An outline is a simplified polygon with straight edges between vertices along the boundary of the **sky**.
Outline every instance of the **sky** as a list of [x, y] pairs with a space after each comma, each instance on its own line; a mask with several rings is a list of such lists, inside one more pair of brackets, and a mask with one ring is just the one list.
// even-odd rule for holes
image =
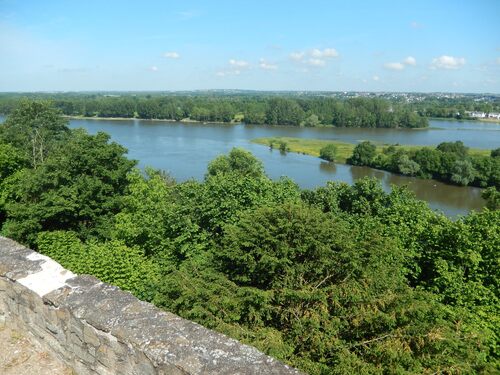
[[500, 93], [500, 0], [363, 0], [296, 1], [292, 0], [205, 1], [149, 0], [134, 1], [118, 0], [0, 0], [0, 91], [83, 91], [158, 90], [163, 91], [221, 89], [275, 90], [456, 92], [477, 92]]

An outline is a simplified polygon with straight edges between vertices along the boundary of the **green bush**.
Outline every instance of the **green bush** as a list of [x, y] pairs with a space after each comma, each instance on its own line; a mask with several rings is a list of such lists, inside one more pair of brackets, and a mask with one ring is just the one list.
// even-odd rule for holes
[[331, 162], [334, 162], [336, 157], [337, 151], [337, 147], [333, 144], [329, 144], [320, 149], [320, 158]]
[[77, 274], [91, 274], [103, 281], [117, 286], [134, 294], [142, 300], [153, 300], [155, 287], [157, 283], [159, 271], [157, 265], [145, 257], [143, 251], [137, 247], [129, 247], [118, 241], [112, 241], [104, 243], [91, 242], [87, 243], [82, 243], [74, 232], [54, 231], [56, 232], [39, 232], [37, 240], [38, 251], [57, 261], [66, 268]]

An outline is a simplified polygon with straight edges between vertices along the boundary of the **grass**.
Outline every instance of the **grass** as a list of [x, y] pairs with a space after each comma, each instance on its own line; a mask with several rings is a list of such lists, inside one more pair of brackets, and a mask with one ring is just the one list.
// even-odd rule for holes
[[[268, 137], [262, 138], [253, 139], [252, 142], [258, 144], [269, 146], [273, 141], [274, 145], [274, 148], [279, 149], [279, 142], [285, 142], [290, 152], [292, 152], [319, 157], [320, 151], [321, 148], [329, 144], [334, 144], [337, 148], [337, 153], [336, 162], [345, 163], [347, 158], [351, 156], [356, 144], [331, 140], [310, 139], [286, 137]], [[472, 148], [468, 150], [470, 155], [490, 156], [490, 150]], [[425, 146], [413, 145], [397, 145], [396, 148], [410, 151], [419, 149]], [[377, 153], [381, 153], [390, 144], [378, 144], [373, 142], [377, 147]]]

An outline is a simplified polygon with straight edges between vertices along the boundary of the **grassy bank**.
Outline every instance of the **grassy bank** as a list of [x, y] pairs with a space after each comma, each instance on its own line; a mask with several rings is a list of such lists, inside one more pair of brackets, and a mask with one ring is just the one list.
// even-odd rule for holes
[[334, 144], [337, 148], [337, 152], [338, 162], [345, 163], [346, 159], [350, 157], [355, 146], [355, 144], [329, 140], [309, 139], [285, 137], [268, 137], [264, 138], [253, 139], [252, 142], [255, 143], [269, 146], [272, 141], [276, 149], [278, 149], [280, 142], [286, 142], [289, 151], [319, 157], [320, 151], [321, 148], [329, 144]]
[[[347, 158], [351, 156], [356, 144], [331, 140], [310, 139], [286, 137], [266, 137], [251, 140], [254, 143], [269, 146], [272, 142], [277, 150], [281, 142], [285, 142], [290, 152], [294, 152], [319, 157], [320, 151], [321, 148], [329, 144], [334, 144], [337, 148], [337, 162], [341, 163], [345, 163]], [[478, 155], [487, 156], [490, 154], [490, 150], [470, 148], [468, 153], [471, 155]], [[399, 145], [395, 148], [403, 149], [409, 151], [418, 149], [425, 146], [413, 145]], [[377, 153], [381, 153], [385, 147], [389, 147], [389, 144], [379, 144], [372, 142], [377, 145]]]
[[428, 120], [446, 121], [461, 122], [482, 123], [487, 123], [500, 124], [500, 119], [490, 118], [476, 118], [462, 119], [458, 119], [451, 117], [452, 118], [442, 117], [428, 117]]

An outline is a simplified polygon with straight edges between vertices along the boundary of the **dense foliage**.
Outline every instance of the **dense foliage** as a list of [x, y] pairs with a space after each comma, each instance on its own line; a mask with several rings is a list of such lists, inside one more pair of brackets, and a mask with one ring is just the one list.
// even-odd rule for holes
[[322, 159], [332, 162], [334, 162], [336, 158], [337, 154], [337, 147], [333, 144], [328, 144], [320, 149], [320, 153], [319, 157]]
[[[226, 122], [243, 121], [250, 124], [305, 126], [367, 127], [372, 128], [418, 128], [427, 126], [427, 120], [420, 116], [405, 105], [378, 98], [362, 98], [340, 99], [324, 97], [302, 97], [257, 95], [251, 96], [213, 96], [199, 95], [195, 96], [171, 95], [82, 95], [60, 95], [38, 94], [53, 101], [55, 106], [66, 115], [72, 116], [109, 117], [176, 120], [192, 120], [206, 122]], [[0, 95], [0, 113], [8, 113], [15, 107], [18, 100], [17, 96]]]
[[381, 153], [377, 154], [375, 145], [366, 140], [356, 146], [351, 157], [346, 162], [353, 165], [368, 166], [400, 174], [425, 178], [430, 178], [462, 186], [493, 187], [500, 190], [500, 157], [497, 150], [492, 150], [490, 156], [468, 155], [468, 149], [461, 141], [453, 142], [443, 142], [435, 148], [425, 147], [406, 150], [392, 146], [385, 147]]
[[[500, 212], [487, 210], [452, 221], [435, 212], [402, 187], [385, 194], [377, 180], [363, 179], [350, 186], [343, 183], [330, 183], [315, 190], [302, 190], [290, 179], [270, 180], [265, 174], [261, 163], [245, 150], [235, 149], [211, 162], [204, 180], [178, 183], [164, 173], [149, 169], [144, 172], [132, 169], [134, 163], [124, 157], [125, 150], [103, 134], [91, 136], [80, 130], [70, 131], [63, 127], [54, 134], [42, 160], [34, 164], [27, 149], [5, 136], [6, 126], [0, 126], [0, 205], [2, 233], [38, 249], [77, 273], [90, 273], [130, 291], [145, 300], [252, 345], [311, 374], [455, 374], [496, 373], [499, 368]], [[33, 125], [28, 121], [26, 126], [15, 125], [20, 137], [30, 137]], [[462, 154], [461, 145], [444, 145], [439, 152]], [[54, 111], [44, 104], [37, 111]]]

